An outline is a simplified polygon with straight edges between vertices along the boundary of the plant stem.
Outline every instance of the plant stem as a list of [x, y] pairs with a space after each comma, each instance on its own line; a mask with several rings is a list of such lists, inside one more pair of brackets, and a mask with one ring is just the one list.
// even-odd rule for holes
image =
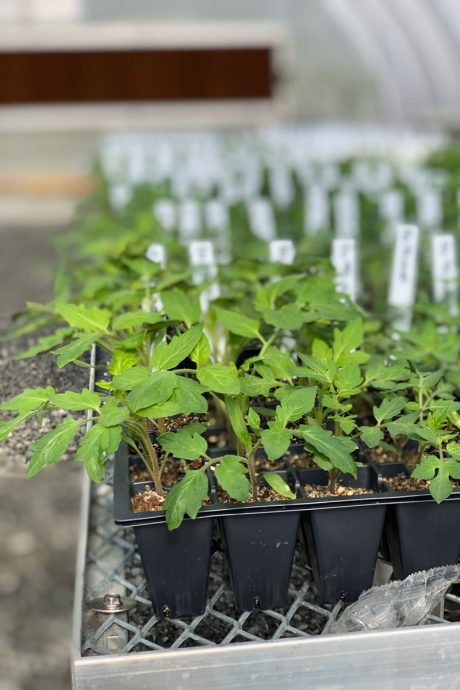
[[257, 483], [257, 478], [254, 463], [254, 451], [253, 451], [247, 455], [247, 462], [249, 477], [251, 485], [251, 489], [253, 501], [257, 502], [258, 498]]
[[329, 489], [330, 493], [334, 495], [336, 494], [337, 484], [337, 480], [338, 472], [336, 468], [332, 468], [330, 471], [329, 476]]

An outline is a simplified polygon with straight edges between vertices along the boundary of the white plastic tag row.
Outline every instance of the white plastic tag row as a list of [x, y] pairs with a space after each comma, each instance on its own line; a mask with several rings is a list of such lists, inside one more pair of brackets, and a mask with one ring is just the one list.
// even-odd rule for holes
[[402, 193], [396, 189], [391, 189], [384, 192], [379, 198], [379, 212], [382, 219], [388, 223], [401, 223], [404, 216], [404, 199]]
[[[192, 270], [192, 280], [195, 285], [200, 285], [205, 281], [214, 279], [217, 275], [217, 268], [214, 253], [213, 244], [209, 241], [192, 241], [189, 246], [189, 259]], [[207, 310], [210, 302], [219, 297], [220, 293], [220, 288], [217, 283], [213, 283], [205, 290], [200, 293], [200, 301], [203, 311]]]
[[356, 301], [358, 293], [358, 266], [356, 241], [353, 239], [338, 238], [333, 240], [332, 249], [331, 261], [336, 272], [336, 288], [337, 292], [348, 295], [353, 302]]
[[433, 236], [432, 241], [432, 266], [433, 296], [436, 303], [447, 303], [451, 315], [454, 316], [458, 314], [458, 273], [455, 237], [451, 234], [441, 233]]
[[294, 196], [294, 189], [293, 180], [291, 172], [285, 164], [277, 164], [270, 168], [269, 178], [271, 195], [275, 205], [281, 208], [287, 208], [292, 203]]
[[165, 247], [161, 244], [156, 243], [152, 243], [148, 248], [146, 252], [146, 258], [150, 260], [151, 262], [160, 264], [162, 269], [166, 269], [166, 254]]
[[152, 208], [152, 212], [154, 216], [165, 230], [171, 232], [175, 230], [177, 225], [177, 211], [176, 204], [171, 199], [161, 199], [154, 203]]
[[274, 240], [269, 243], [269, 260], [273, 263], [279, 263], [287, 265], [292, 265], [295, 258], [295, 247], [293, 241], [288, 239], [283, 240]]
[[308, 187], [305, 198], [304, 225], [304, 231], [306, 235], [314, 234], [320, 230], [328, 228], [330, 223], [329, 204], [328, 194], [326, 190], [318, 185]]
[[210, 199], [205, 205], [204, 209], [205, 223], [208, 228], [224, 232], [228, 230], [229, 224], [229, 218], [227, 206], [223, 202], [218, 199]]
[[334, 200], [335, 234], [337, 238], [352, 239], [357, 237], [359, 232], [359, 208], [357, 196], [355, 192], [351, 190], [343, 190], [336, 194]]
[[442, 222], [442, 202], [440, 193], [435, 189], [426, 187], [422, 187], [416, 194], [417, 210], [417, 220], [419, 225], [423, 228], [437, 228], [441, 226]]
[[415, 225], [404, 225], [397, 226], [395, 234], [396, 237], [392, 264], [388, 297], [388, 302], [390, 306], [398, 310], [399, 314], [392, 325], [398, 330], [409, 330], [411, 325], [413, 305], [415, 300], [417, 277], [417, 263], [419, 239], [419, 228]]
[[275, 222], [273, 209], [270, 203], [267, 199], [259, 197], [249, 200], [247, 208], [248, 208], [248, 212], [250, 228], [253, 235], [262, 240], [268, 241], [273, 240], [276, 236]]
[[199, 235], [201, 228], [201, 217], [200, 208], [196, 200], [188, 199], [182, 202], [179, 208], [179, 212], [178, 227], [181, 240], [186, 241]]
[[120, 210], [124, 208], [130, 200], [132, 195], [132, 190], [129, 184], [123, 183], [115, 183], [110, 185], [109, 190], [109, 194], [110, 204], [112, 208], [116, 210]]

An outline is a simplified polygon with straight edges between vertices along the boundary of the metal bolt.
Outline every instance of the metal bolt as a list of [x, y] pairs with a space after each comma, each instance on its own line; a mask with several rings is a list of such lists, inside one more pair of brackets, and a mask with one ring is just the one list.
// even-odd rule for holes
[[128, 612], [136, 603], [131, 599], [127, 598], [122, 598], [119, 594], [113, 593], [107, 593], [102, 597], [96, 598], [89, 602], [88, 607], [91, 608], [95, 612], [108, 614]]

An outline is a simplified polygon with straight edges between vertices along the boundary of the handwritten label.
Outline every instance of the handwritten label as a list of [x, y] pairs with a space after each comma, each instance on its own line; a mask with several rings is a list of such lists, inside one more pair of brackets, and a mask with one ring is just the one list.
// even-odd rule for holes
[[335, 233], [337, 238], [352, 239], [357, 237], [359, 229], [359, 210], [357, 197], [354, 191], [348, 190], [344, 190], [335, 195], [334, 201]]
[[280, 208], [287, 208], [292, 203], [294, 196], [294, 190], [293, 179], [290, 171], [286, 165], [280, 164], [271, 167], [269, 176], [271, 195], [276, 206]]
[[304, 231], [306, 235], [314, 234], [320, 230], [328, 227], [330, 222], [328, 193], [325, 189], [317, 185], [308, 188], [306, 193], [305, 202]]
[[156, 243], [152, 243], [148, 248], [146, 252], [146, 258], [150, 260], [151, 262], [160, 264], [163, 270], [166, 266], [166, 254], [165, 247], [161, 244]]
[[250, 228], [253, 235], [262, 240], [268, 241], [272, 240], [276, 237], [275, 222], [273, 209], [270, 203], [267, 199], [261, 197], [250, 200], [248, 203], [248, 212]]
[[458, 273], [455, 238], [452, 234], [443, 233], [432, 236], [432, 267], [433, 295], [435, 302], [448, 304], [451, 315], [454, 316], [458, 314]]
[[110, 203], [112, 207], [116, 210], [120, 210], [124, 208], [130, 200], [132, 195], [131, 187], [127, 184], [123, 183], [118, 183], [110, 185], [109, 192]]
[[441, 197], [438, 191], [434, 189], [426, 187], [418, 190], [416, 197], [417, 197], [417, 219], [420, 226], [427, 228], [437, 228], [441, 226], [442, 222], [442, 208]]
[[356, 301], [358, 293], [358, 266], [356, 241], [353, 239], [341, 239], [333, 239], [331, 260], [336, 272], [336, 276], [335, 280], [337, 292], [348, 295], [353, 302]]
[[229, 219], [227, 206], [218, 199], [212, 199], [206, 203], [204, 209], [205, 221], [207, 228], [223, 231], [227, 231], [229, 226]]
[[199, 235], [201, 227], [201, 217], [199, 205], [195, 200], [184, 200], [180, 206], [179, 215], [179, 233], [182, 240], [186, 241]]
[[398, 310], [400, 314], [393, 323], [394, 327], [399, 330], [408, 330], [411, 324], [412, 316], [412, 310], [415, 298], [417, 279], [417, 263], [419, 239], [419, 229], [416, 225], [404, 225], [397, 226], [395, 234], [396, 237], [391, 272], [388, 299], [389, 305]]
[[158, 221], [164, 230], [171, 232], [176, 229], [177, 221], [177, 211], [175, 203], [169, 199], [160, 199], [153, 205], [152, 210], [154, 216]]
[[276, 262], [288, 265], [292, 265], [295, 258], [295, 248], [292, 240], [274, 240], [269, 243], [269, 258], [270, 262]]

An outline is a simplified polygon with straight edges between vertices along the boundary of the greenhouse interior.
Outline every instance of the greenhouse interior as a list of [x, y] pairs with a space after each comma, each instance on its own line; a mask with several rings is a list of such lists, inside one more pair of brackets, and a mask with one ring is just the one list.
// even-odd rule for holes
[[452, 0], [220, 0], [157, 0], [0, 0], [0, 368], [0, 605], [0, 690], [346, 690], [441, 690], [460, 687], [460, 332], [458, 244], [460, 232], [460, 5]]

